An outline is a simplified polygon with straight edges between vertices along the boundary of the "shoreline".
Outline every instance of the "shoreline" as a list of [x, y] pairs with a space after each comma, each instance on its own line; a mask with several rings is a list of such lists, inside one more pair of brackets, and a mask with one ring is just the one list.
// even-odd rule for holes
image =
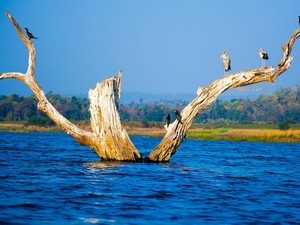
[[[198, 140], [212, 140], [231, 141], [264, 142], [287, 143], [300, 143], [300, 129], [298, 128], [285, 130], [281, 130], [273, 128], [238, 128], [232, 127], [228, 128], [224, 127], [218, 128], [202, 128], [198, 127], [196, 128], [192, 128], [188, 131], [187, 135], [187, 139]], [[0, 132], [64, 132], [59, 127], [55, 126], [51, 127], [29, 126], [25, 126], [20, 123], [0, 123]], [[147, 127], [131, 126], [125, 125], [124, 127], [127, 131], [130, 136], [134, 136], [136, 135], [153, 137], [162, 138], [166, 132], [164, 128], [160, 127]], [[89, 130], [89, 127], [81, 123], [81, 128]]]

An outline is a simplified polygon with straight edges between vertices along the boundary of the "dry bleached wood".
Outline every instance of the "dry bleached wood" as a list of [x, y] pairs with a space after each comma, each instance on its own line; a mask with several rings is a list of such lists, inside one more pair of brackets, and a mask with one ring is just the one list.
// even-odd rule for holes
[[[0, 79], [11, 78], [17, 79], [28, 85], [39, 100], [38, 109], [42, 111], [47, 115], [59, 126], [70, 135], [78, 142], [83, 145], [89, 146], [94, 149], [102, 160], [135, 161], [141, 161], [142, 157], [131, 141], [127, 133], [122, 127], [118, 111], [121, 87], [122, 72], [120, 70], [118, 76], [109, 78], [97, 84], [94, 89], [90, 89], [89, 94], [92, 132], [83, 130], [74, 125], [57, 111], [47, 99], [43, 91], [34, 78], [36, 53], [32, 40], [28, 40], [20, 27], [10, 14], [6, 13], [8, 17], [17, 30], [19, 36], [29, 51], [29, 59], [27, 72], [25, 74], [18, 72], [9, 72], [0, 74]], [[171, 156], [175, 154], [193, 121], [196, 116], [205, 109], [223, 92], [229, 89], [261, 82], [274, 82], [279, 75], [289, 69], [292, 60], [291, 53], [294, 42], [300, 35], [300, 29], [297, 29], [290, 38], [287, 44], [282, 46], [283, 53], [283, 57], [276, 68], [271, 67], [267, 67], [239, 72], [217, 80], [208, 86], [197, 90], [197, 97], [184, 108], [181, 113], [182, 119], [182, 124], [177, 119], [168, 127], [166, 135], [156, 148], [146, 157], [146, 161], [162, 162], [170, 160]]]
[[116, 160], [139, 161], [142, 159], [140, 154], [134, 146], [131, 141], [126, 131], [122, 127], [118, 111], [120, 95], [121, 85], [122, 73], [120, 70], [118, 76], [116, 77], [109, 78], [100, 83], [98, 83], [95, 89], [90, 89], [89, 94], [90, 104], [91, 120], [91, 124], [93, 132], [98, 139], [94, 142], [97, 143], [97, 148], [94, 148], [99, 155], [102, 159], [111, 160]]
[[208, 107], [220, 94], [229, 89], [244, 86], [261, 82], [275, 82], [278, 76], [289, 69], [291, 62], [293, 58], [290, 54], [294, 43], [300, 35], [300, 29], [297, 29], [290, 38], [287, 44], [282, 46], [283, 53], [283, 57], [276, 68], [271, 67], [267, 67], [239, 72], [217, 80], [205, 88], [199, 88], [197, 92], [197, 97], [186, 106], [181, 112], [182, 120], [182, 125], [177, 120], [172, 124], [164, 138], [160, 143], [146, 158], [150, 161], [169, 161], [172, 155], [175, 154], [192, 122], [197, 115]]
[[10, 72], [0, 74], [0, 79], [11, 78], [17, 79], [25, 83], [31, 89], [38, 99], [38, 109], [42, 111], [66, 132], [70, 135], [78, 142], [83, 145], [89, 146], [94, 149], [103, 160], [138, 161], [136, 160], [141, 160], [141, 156], [130, 140], [125, 130], [122, 129], [119, 115], [117, 110], [120, 94], [120, 88], [122, 75], [121, 70], [118, 76], [107, 79], [100, 83], [98, 83], [95, 89], [91, 89], [89, 93], [91, 117], [91, 123], [93, 132], [86, 131], [79, 128], [68, 120], [57, 111], [47, 99], [42, 89], [37, 83], [34, 77], [36, 52], [32, 40], [28, 40], [20, 27], [13, 17], [7, 12], [6, 14], [17, 30], [19, 36], [29, 51], [28, 71], [24, 74], [19, 72]]

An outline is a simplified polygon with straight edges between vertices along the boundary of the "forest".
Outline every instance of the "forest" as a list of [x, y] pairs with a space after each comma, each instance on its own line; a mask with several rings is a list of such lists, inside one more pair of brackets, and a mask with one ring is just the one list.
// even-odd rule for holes
[[[225, 121], [232, 124], [249, 124], [254, 123], [277, 124], [285, 122], [299, 124], [300, 122], [300, 85], [296, 85], [298, 86], [281, 88], [273, 93], [266, 95], [261, 95], [257, 98], [253, 99], [234, 99], [228, 100], [218, 99], [196, 118], [194, 122], [198, 123], [209, 124], [218, 121]], [[174, 111], [183, 109], [188, 103], [187, 101], [177, 100], [168, 101], [164, 100], [150, 101], [143, 101], [142, 99], [124, 103], [121, 102], [119, 109], [121, 120], [127, 122], [132, 121], [140, 122], [140, 126], [148, 126], [150, 122], [161, 122], [166, 121], [166, 114], [169, 113], [173, 121], [175, 117]], [[0, 96], [0, 121], [11, 122], [23, 121], [28, 125], [33, 125], [50, 126], [55, 124], [43, 113], [37, 110], [37, 105], [38, 101], [34, 95], [28, 96], [21, 96], [14, 94], [7, 96], [4, 95]], [[46, 96], [56, 109], [67, 118], [72, 121], [88, 120], [90, 116], [89, 111], [89, 102], [87, 98], [82, 98], [74, 96], [70, 97], [66, 97], [50, 92]]]

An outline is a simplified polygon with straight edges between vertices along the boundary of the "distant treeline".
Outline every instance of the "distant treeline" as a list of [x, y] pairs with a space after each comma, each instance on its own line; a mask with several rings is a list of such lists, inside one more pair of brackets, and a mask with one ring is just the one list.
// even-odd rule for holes
[[[37, 105], [38, 101], [36, 97], [32, 95], [27, 97], [17, 95], [17, 94], [6, 96], [0, 96], [0, 121], [14, 121], [12, 122], [21, 121], [26, 121], [28, 125], [40, 125], [47, 126], [54, 125], [54, 122], [43, 113], [37, 110]], [[49, 92], [46, 96], [56, 109], [61, 113], [67, 118], [71, 120], [76, 121], [88, 119], [90, 115], [88, 110], [89, 104], [88, 99], [84, 98], [70, 97], [65, 97]]]
[[[292, 123], [300, 123], [300, 85], [293, 87], [283, 88], [269, 95], [262, 95], [255, 99], [233, 99], [229, 101], [218, 99], [206, 110], [197, 117], [195, 122], [202, 123], [213, 123], [217, 121], [221, 121], [231, 123], [263, 123], [276, 124], [285, 122]], [[122, 121], [159, 122], [164, 121], [167, 113], [170, 113], [172, 118], [175, 118], [174, 110], [182, 110], [188, 102], [179, 100], [177, 101], [165, 101], [145, 102], [142, 99], [128, 103], [124, 103], [120, 105], [120, 116]], [[37, 99], [33, 96], [25, 97], [14, 94], [7, 96], [0, 96], [0, 121], [27, 121], [28, 124], [35, 125], [51, 125], [54, 123], [42, 113], [37, 110]], [[65, 97], [49, 92], [47, 95], [48, 100], [52, 103], [55, 108], [67, 118], [74, 121], [85, 120], [90, 118], [89, 109], [89, 102], [87, 98], [69, 97]]]

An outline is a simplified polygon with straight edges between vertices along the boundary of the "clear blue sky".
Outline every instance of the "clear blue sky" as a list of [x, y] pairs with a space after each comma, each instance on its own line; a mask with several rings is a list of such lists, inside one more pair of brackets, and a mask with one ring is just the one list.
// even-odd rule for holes
[[[116, 75], [119, 69], [123, 70], [122, 92], [174, 93], [195, 93], [199, 86], [206, 86], [223, 75], [223, 67], [220, 57], [222, 51], [227, 50], [232, 62], [232, 72], [260, 67], [261, 62], [257, 52], [262, 46], [269, 54], [270, 59], [266, 64], [276, 66], [282, 56], [281, 46], [298, 27], [298, 15], [300, 15], [300, 0], [252, 0], [246, 1], [226, 0], [120, 0], [18, 0], [0, 0], [0, 24], [1, 28], [0, 51], [0, 72], [17, 71], [25, 72], [27, 67], [27, 51], [4, 12], [9, 11], [23, 28], [27, 27], [39, 39], [34, 41], [37, 52], [37, 63], [36, 78], [46, 93], [52, 91], [63, 95], [76, 94], [87, 94], [89, 88], [94, 88], [96, 83], [112, 75]], [[268, 93], [280, 87], [300, 84], [300, 44], [296, 43], [293, 52], [294, 60], [290, 70], [281, 76], [274, 85], [263, 84], [246, 87], [250, 95], [258, 87], [260, 93]], [[0, 94], [32, 94], [28, 87], [15, 80], [0, 80]], [[238, 91], [231, 93], [239, 95]]]

